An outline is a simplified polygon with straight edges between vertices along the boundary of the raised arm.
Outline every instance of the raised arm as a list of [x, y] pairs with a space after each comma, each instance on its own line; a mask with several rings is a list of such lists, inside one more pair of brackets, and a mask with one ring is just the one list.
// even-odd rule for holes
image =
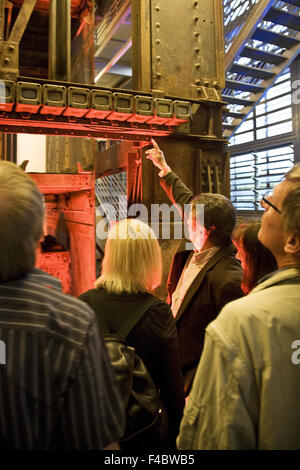
[[159, 175], [161, 179], [160, 183], [162, 187], [168, 196], [171, 202], [176, 205], [182, 217], [183, 215], [184, 205], [189, 204], [193, 198], [192, 192], [187, 188], [179, 177], [179, 176], [174, 173], [169, 166], [166, 161], [164, 154], [154, 139], [152, 139], [153, 148], [146, 151], [146, 158], [151, 160], [156, 167], [160, 169]]
[[171, 171], [170, 167], [168, 166], [164, 156], [164, 154], [154, 139], [151, 139], [152, 145], [153, 143], [153, 148], [148, 150], [145, 152], [146, 156], [146, 158], [151, 160], [155, 166], [161, 170], [162, 172], [163, 170], [165, 175], [167, 172]]

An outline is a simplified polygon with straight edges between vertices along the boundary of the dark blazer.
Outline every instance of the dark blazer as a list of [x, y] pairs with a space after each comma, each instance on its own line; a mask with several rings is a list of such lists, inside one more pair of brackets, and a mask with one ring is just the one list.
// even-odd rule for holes
[[[135, 349], [137, 353], [144, 362], [156, 386], [160, 391], [160, 397], [166, 409], [169, 422], [169, 439], [171, 447], [175, 447], [175, 440], [179, 432], [179, 427], [185, 403], [183, 380], [179, 362], [177, 331], [172, 313], [169, 306], [159, 299], [156, 300], [145, 314], [138, 322], [127, 337], [127, 343]], [[127, 294], [109, 294], [105, 289], [101, 288], [96, 290], [94, 289], [82, 294], [79, 298], [87, 303], [93, 308], [90, 296], [96, 296], [101, 302], [101, 312], [95, 312], [100, 331], [102, 327], [102, 314], [109, 320], [110, 331], [114, 334], [118, 332], [125, 318], [129, 316], [134, 309], [139, 307], [151, 294], [141, 293], [131, 295]]]
[[[193, 378], [202, 352], [206, 327], [218, 314], [225, 304], [244, 295], [241, 289], [242, 271], [241, 264], [235, 257], [236, 250], [232, 244], [220, 248], [195, 278], [187, 292], [180, 307], [175, 319], [177, 328], [179, 344], [180, 360], [182, 370], [184, 377], [186, 393], [190, 390]], [[193, 195], [174, 172], [170, 172], [162, 179], [161, 184], [172, 202], [182, 207], [191, 202]], [[191, 251], [184, 250], [181, 246], [173, 258], [168, 279], [168, 297], [167, 302], [171, 304], [172, 296]]]

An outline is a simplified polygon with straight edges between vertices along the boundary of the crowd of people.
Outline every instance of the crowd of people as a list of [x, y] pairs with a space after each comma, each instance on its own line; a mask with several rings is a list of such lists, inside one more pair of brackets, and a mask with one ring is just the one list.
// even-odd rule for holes
[[[179, 247], [172, 261], [167, 284], [168, 296], [165, 302], [155, 297], [155, 289], [161, 284], [162, 259], [160, 246], [151, 228], [141, 220], [127, 219], [114, 224], [108, 233], [101, 273], [93, 288], [76, 299], [62, 293], [59, 281], [35, 267], [36, 252], [42, 235], [44, 214], [43, 198], [33, 180], [14, 164], [0, 160], [0, 339], [6, 346], [6, 364], [0, 364], [0, 449], [119, 449], [126, 427], [127, 417], [117, 379], [104, 340], [104, 325], [108, 325], [111, 333], [117, 333], [132, 313], [145, 307], [145, 311], [126, 338], [129, 347], [134, 349], [145, 365], [159, 394], [167, 424], [163, 439], [156, 448], [187, 450], [216, 449], [300, 449], [300, 379], [298, 361], [293, 360], [295, 340], [300, 340], [300, 166], [295, 165], [274, 189], [273, 194], [262, 198], [261, 204], [265, 210], [261, 220], [236, 226], [236, 212], [229, 199], [219, 194], [203, 193], [195, 197], [168, 165], [161, 149], [153, 139], [153, 148], [146, 151], [146, 156], [159, 170], [160, 184], [178, 208], [190, 205], [189, 215], [182, 213], [194, 249], [188, 250], [185, 244]], [[200, 223], [196, 215], [198, 205], [204, 205], [204, 220]], [[137, 451], [150, 449], [152, 444], [145, 438]]]

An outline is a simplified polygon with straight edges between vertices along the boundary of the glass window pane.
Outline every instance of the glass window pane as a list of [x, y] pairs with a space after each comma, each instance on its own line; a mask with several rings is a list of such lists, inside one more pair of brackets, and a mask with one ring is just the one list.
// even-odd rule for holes
[[260, 201], [263, 194], [269, 189], [271, 189], [282, 180], [285, 174], [294, 164], [294, 151], [292, 145], [287, 145], [251, 153], [246, 153], [232, 156], [230, 160], [231, 200], [237, 210], [256, 210], [260, 209]]

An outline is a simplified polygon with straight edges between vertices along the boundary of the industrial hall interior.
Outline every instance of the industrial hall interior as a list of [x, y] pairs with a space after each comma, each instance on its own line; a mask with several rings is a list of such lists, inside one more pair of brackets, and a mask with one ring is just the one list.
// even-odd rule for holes
[[300, 0], [0, 0], [0, 450], [105, 450], [102, 463], [197, 464], [200, 450], [300, 450], [300, 21]]

